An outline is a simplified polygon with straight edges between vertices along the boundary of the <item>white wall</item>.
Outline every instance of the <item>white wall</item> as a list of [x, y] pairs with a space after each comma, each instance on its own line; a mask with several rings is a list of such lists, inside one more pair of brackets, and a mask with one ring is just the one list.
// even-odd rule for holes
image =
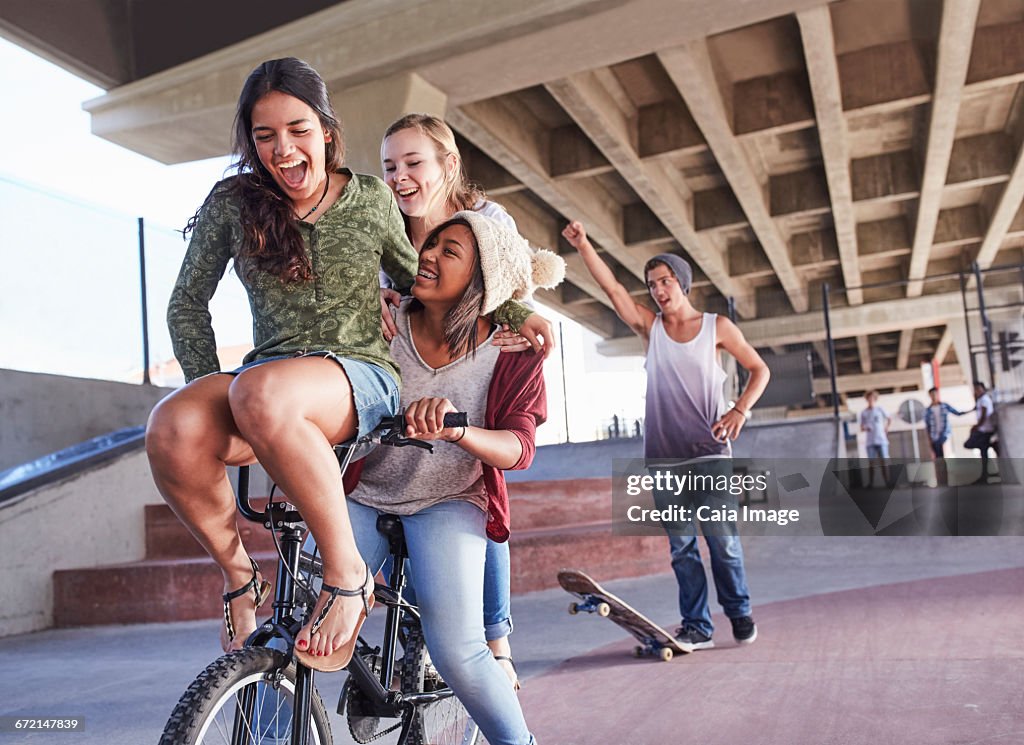
[[0, 369], [0, 471], [117, 429], [144, 425], [153, 406], [173, 389], [150, 386]]
[[145, 451], [139, 450], [57, 483], [45, 486], [21, 496], [12, 504], [0, 507], [0, 637], [47, 628], [52, 625], [52, 575], [55, 570], [91, 567], [142, 560], [144, 556], [144, 505], [163, 503], [153, 484]]

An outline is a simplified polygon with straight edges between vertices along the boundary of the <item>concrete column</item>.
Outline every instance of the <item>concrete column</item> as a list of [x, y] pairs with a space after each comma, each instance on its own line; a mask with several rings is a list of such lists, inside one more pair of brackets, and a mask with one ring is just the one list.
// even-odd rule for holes
[[[966, 325], [966, 321], [962, 318], [951, 318], [948, 322], [947, 327], [951, 334], [955, 351], [964, 379], [970, 381], [971, 375], [970, 353]], [[972, 327], [972, 335], [981, 332]], [[983, 369], [980, 371], [983, 376], [988, 372]], [[978, 337], [974, 337], [976, 342]]]
[[395, 120], [408, 113], [423, 113], [444, 117], [447, 103], [447, 95], [416, 74], [406, 72], [379, 79], [354, 87], [343, 89], [331, 89], [331, 97], [338, 115], [342, 122], [346, 153], [345, 157], [346, 165], [355, 172], [381, 176], [380, 145], [384, 131]]

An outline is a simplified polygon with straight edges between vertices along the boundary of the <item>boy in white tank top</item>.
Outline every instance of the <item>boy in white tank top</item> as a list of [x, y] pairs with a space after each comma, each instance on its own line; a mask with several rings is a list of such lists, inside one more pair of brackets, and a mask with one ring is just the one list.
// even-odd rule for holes
[[[750, 409], [761, 396], [769, 380], [768, 366], [730, 320], [694, 309], [688, 298], [693, 272], [685, 260], [673, 254], [660, 254], [645, 265], [646, 284], [660, 312], [656, 314], [634, 299], [597, 254], [580, 222], [573, 221], [563, 230], [563, 236], [578, 251], [592, 276], [606, 293], [619, 317], [642, 339], [646, 353], [647, 387], [645, 430], [645, 456], [649, 459], [668, 460], [692, 470], [699, 461], [701, 470], [713, 473], [730, 472], [731, 440], [735, 439], [750, 416]], [[674, 569], [678, 583], [681, 624], [676, 635], [680, 643], [691, 650], [711, 648], [713, 628], [707, 600], [707, 581], [698, 548], [694, 522], [666, 524]], [[752, 617], [740, 540], [734, 523], [724, 523], [714, 536], [705, 532], [719, 602], [732, 624], [734, 637], [738, 643], [752, 643], [758, 633]], [[729, 352], [750, 374], [748, 384], [731, 409], [726, 408], [722, 391], [726, 376], [719, 362], [720, 349]], [[720, 495], [694, 492], [686, 495], [688, 502], [706, 502]]]

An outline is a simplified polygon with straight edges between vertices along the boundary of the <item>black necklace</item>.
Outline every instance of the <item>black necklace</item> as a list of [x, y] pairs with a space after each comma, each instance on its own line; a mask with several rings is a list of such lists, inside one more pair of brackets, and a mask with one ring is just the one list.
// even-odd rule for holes
[[329, 174], [327, 174], [324, 192], [323, 193], [317, 203], [306, 213], [299, 218], [299, 220], [304, 220], [318, 209], [326, 197], [329, 189]]

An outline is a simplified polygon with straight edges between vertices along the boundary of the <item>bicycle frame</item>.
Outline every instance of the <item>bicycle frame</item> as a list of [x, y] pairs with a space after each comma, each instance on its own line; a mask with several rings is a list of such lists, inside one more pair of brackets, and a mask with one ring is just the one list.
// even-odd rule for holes
[[[390, 551], [394, 560], [388, 587], [375, 586], [375, 595], [387, 608], [382, 649], [373, 648], [360, 636], [357, 642], [357, 652], [347, 668], [352, 681], [369, 700], [376, 716], [392, 718], [404, 717], [397, 745], [405, 744], [418, 706], [454, 696], [450, 688], [439, 691], [405, 694], [389, 689], [396, 667], [400, 624], [405, 613], [419, 621], [418, 609], [402, 601], [402, 595], [406, 582], [405, 561], [408, 555], [400, 520], [397, 516], [381, 515], [377, 522], [377, 529], [388, 537]], [[269, 503], [262, 513], [253, 508], [249, 500], [249, 466], [239, 467], [236, 501], [240, 513], [247, 519], [279, 534], [279, 555], [272, 616], [246, 640], [245, 646], [269, 646], [274, 639], [285, 641], [290, 656], [301, 623], [294, 615], [300, 586], [295, 579], [299, 574], [303, 532], [297, 525], [303, 520], [297, 511], [288, 509], [284, 503]], [[293, 713], [293, 722], [309, 722], [314, 672], [297, 661]], [[232, 745], [244, 745], [247, 732], [243, 722], [252, 720], [256, 694], [255, 687], [248, 687], [241, 696], [236, 712]], [[336, 448], [343, 475], [359, 445], [374, 441], [397, 445], [413, 444], [432, 449], [429, 444], [394, 436], [378, 438], [368, 436]], [[307, 745], [307, 727], [293, 725], [290, 745]], [[379, 678], [364, 660], [363, 654], [376, 654], [379, 650], [383, 656]]]

